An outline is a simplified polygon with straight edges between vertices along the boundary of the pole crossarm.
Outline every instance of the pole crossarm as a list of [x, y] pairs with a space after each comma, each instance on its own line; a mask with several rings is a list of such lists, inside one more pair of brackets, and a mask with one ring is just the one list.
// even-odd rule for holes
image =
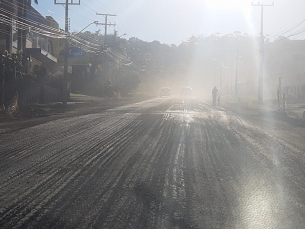
[[262, 7], [267, 6], [274, 6], [274, 2], [271, 4], [260, 4], [259, 2], [255, 4], [252, 2], [252, 6], [264, 6]]
[[106, 23], [108, 24], [102, 23], [98, 23], [95, 25], [101, 25], [106, 26], [104, 25], [111, 26], [115, 26], [117, 24], [115, 23]]
[[105, 24], [104, 22], [105, 28], [105, 36], [104, 34], [105, 38], [106, 41], [107, 32], [107, 29], [108, 25], [111, 25], [109, 26], [114, 25], [115, 27], [115, 24], [114, 24], [109, 23], [111, 24], [108, 23], [107, 19], [108, 21], [108, 16], [118, 16], [114, 14], [109, 14], [97, 13], [96, 11], [96, 15], [105, 16]]
[[112, 14], [106, 14], [96, 13], [96, 15], [109, 16], [116, 16], [118, 15]]
[[[80, 1], [82, 0], [68, 0], [68, 5], [80, 5]], [[54, 4], [62, 4], [60, 5], [66, 4], [66, 0], [54, 0]]]

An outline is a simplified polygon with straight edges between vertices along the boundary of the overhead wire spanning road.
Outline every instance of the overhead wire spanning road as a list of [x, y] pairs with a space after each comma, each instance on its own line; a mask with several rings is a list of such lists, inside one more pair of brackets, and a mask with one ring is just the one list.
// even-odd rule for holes
[[302, 228], [305, 224], [305, 161], [302, 140], [305, 135], [303, 128], [298, 130], [301, 135], [299, 142], [288, 142], [281, 133], [293, 128], [289, 124], [270, 122], [258, 118], [240, 117], [222, 109], [216, 109], [201, 101], [194, 99], [171, 98], [167, 99], [158, 98], [115, 108], [99, 113], [65, 118], [10, 133], [0, 134], [0, 228], [193, 228]]

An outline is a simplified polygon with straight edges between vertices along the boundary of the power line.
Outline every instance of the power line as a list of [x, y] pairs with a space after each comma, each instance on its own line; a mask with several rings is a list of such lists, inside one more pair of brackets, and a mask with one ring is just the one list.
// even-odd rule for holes
[[[28, 25], [31, 26], [35, 25], [46, 28], [47, 29], [55, 31], [53, 32], [58, 32], [62, 33], [63, 31], [59, 29], [43, 24], [37, 22], [30, 19], [26, 18], [22, 16], [15, 15], [15, 14], [7, 10], [3, 9], [0, 8], [1, 11], [5, 12], [5, 13], [15, 17], [15, 18], [22, 19], [24, 21], [28, 22]], [[41, 17], [42, 17], [42, 15], [38, 15]], [[4, 4], [6, 5], [5, 2]], [[29, 24], [30, 23], [32, 24]]]
[[[16, 20], [16, 27], [20, 29], [25, 30], [30, 29], [32, 31], [37, 31], [44, 32], [46, 36], [51, 35], [51, 34], [59, 36], [64, 36], [65, 38], [66, 34], [64, 33], [54, 33], [51, 31], [50, 31], [43, 29], [35, 27], [27, 23], [26, 23]], [[0, 12], [0, 17], [2, 17], [2, 20], [8, 25], [12, 25], [12, 22], [10, 17], [2, 14]]]
[[108, 25], [116, 25], [114, 24], [110, 24], [112, 23], [108, 24], [107, 19], [108, 21], [108, 16], [118, 16], [114, 14], [108, 14], [96, 13], [96, 15], [100, 15], [105, 16], [105, 25], [104, 23], [105, 27], [105, 38], [106, 40], [107, 33], [107, 29]]
[[[19, 9], [24, 9], [28, 11], [29, 7], [28, 9], [28, 7], [25, 7], [25, 5], [21, 3], [17, 2], [14, 3], [7, 0], [2, 0], [1, 4], [2, 3], [6, 4], [4, 5], [10, 4], [10, 7], [14, 7], [13, 6], [18, 8]], [[30, 12], [26, 12], [32, 15], [35, 15], [41, 17], [41, 14], [38, 13], [33, 11], [29, 11]], [[34, 7], [31, 6], [30, 9], [32, 7], [34, 10]], [[3, 3], [6, 2], [7, 4]]]
[[[30, 26], [29, 24], [18, 21], [16, 21], [16, 27], [19, 29], [26, 30], [30, 28], [30, 30], [36, 33], [46, 36], [56, 38], [66, 38], [66, 34], [62, 33], [63, 34], [53, 33], [49, 31], [45, 30]], [[0, 13], [0, 19], [4, 24], [9, 25], [10, 25], [11, 27], [12, 23], [11, 19], [7, 16]]]
[[85, 8], [81, 6], [79, 7], [81, 8], [87, 12], [91, 15], [93, 13], [89, 11]]
[[[87, 4], [83, 2], [84, 5], [89, 9], [95, 13], [96, 11], [97, 10], [93, 9], [87, 5]], [[88, 12], [91, 14], [92, 14], [92, 12]], [[82, 7], [81, 7], [81, 8], [85, 9]], [[87, 11], [86, 8], [85, 10]]]
[[71, 9], [68, 10], [71, 12], [72, 12], [77, 15], [82, 16], [80, 17], [85, 18], [91, 21], [92, 21], [92, 19], [83, 15], [83, 14], [78, 13], [75, 11]]
[[291, 31], [297, 27], [305, 22], [305, 20], [302, 21], [296, 25], [294, 26], [290, 29], [286, 30], [280, 34], [278, 35], [272, 36], [275, 37], [281, 36]]
[[104, 5], [99, 1], [98, 4], [94, 2], [91, 0], [86, 0], [88, 1], [95, 5], [97, 8], [102, 9], [103, 12], [105, 10], [103, 9], [99, 6], [103, 6], [106, 10], [112, 11], [114, 11]]
[[125, 56], [122, 55], [115, 52], [110, 48], [106, 50], [119, 61], [123, 61], [130, 62], [130, 59]]
[[[107, 7], [100, 2], [97, 4], [91, 0], [87, 0], [88, 3], [88, 1], [91, 2], [95, 6], [100, 9], [102, 9], [102, 11], [105, 11], [105, 9], [109, 11], [113, 11], [113, 10]], [[124, 24], [120, 18], [121, 17], [117, 15], [117, 17], [119, 21], [119, 23], [123, 26], [123, 30], [122, 28], [120, 28], [120, 26], [116, 24], [116, 25], [119, 29], [119, 30], [124, 31], [126, 32], [124, 33], [128, 33], [128, 32], [125, 26], [124, 25]], [[99, 6], [102, 5], [104, 9], [103, 9]], [[93, 9], [95, 12], [97, 11]]]
[[[100, 45], [86, 41], [86, 40], [76, 37], [72, 37], [71, 39], [70, 37], [70, 40], [75, 41], [82, 44], [89, 46], [87, 47], [93, 47], [91, 48], [98, 49], [96, 48], [100, 47]], [[79, 39], [76, 39], [77, 38]]]
[[[25, 12], [27, 15], [31, 15], [32, 17], [43, 18], [46, 20], [44, 16], [43, 16], [38, 12], [36, 11], [34, 7], [25, 7], [23, 4], [22, 6], [14, 5], [14, 3], [10, 2], [9, 2], [6, 0], [1, 0], [4, 1], [2, 4], [10, 8], [15, 7], [19, 10], [25, 10]], [[16, 15], [17, 14], [13, 14], [13, 12], [7, 11], [6, 9], [6, 11], [11, 13], [12, 14], [16, 17], [21, 18], [25, 20], [29, 20], [35, 23], [37, 23], [37, 22], [25, 17]], [[52, 28], [53, 29], [57, 29], [52, 27], [51, 27], [45, 24], [40, 24], [46, 27]], [[21, 3], [16, 2], [16, 4], [22, 5], [21, 4]]]
[[91, 37], [88, 35], [85, 34], [87, 33], [82, 33], [78, 34], [71, 34], [70, 38], [75, 38], [73, 37], [77, 38], [82, 39], [88, 42], [90, 42], [91, 39], [92, 40], [95, 42], [91, 42], [91, 43], [95, 45], [99, 45], [98, 42], [99, 42], [97, 38]]
[[[34, 6], [32, 6], [36, 11], [37, 9], [37, 8], [51, 13], [54, 14], [54, 12], [49, 10], [50, 9], [45, 8], [41, 6], [43, 4], [36, 4], [34, 8]], [[53, 18], [59, 23], [64, 23], [62, 24], [66, 23], [64, 21], [64, 17], [62, 16], [58, 18], [60, 18], [61, 19], [55, 18], [57, 19]], [[45, 4], [49, 3], [48, 4], [50, 5], [50, 3], [49, 4], [50, 1], [49, 1], [45, 1]], [[53, 2], [54, 2], [55, 1], [51, 1], [52, 2], [52, 3], [51, 4], [55, 4]]]
[[279, 42], [283, 40], [286, 40], [287, 38], [296, 36], [305, 32], [305, 28], [303, 28], [293, 33], [282, 38], [275, 41], [274, 42], [274, 43]]

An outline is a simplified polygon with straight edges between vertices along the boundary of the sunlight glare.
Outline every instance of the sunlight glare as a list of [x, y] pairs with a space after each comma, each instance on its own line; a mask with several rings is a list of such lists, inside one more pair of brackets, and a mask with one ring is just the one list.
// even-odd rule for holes
[[258, 176], [251, 176], [251, 178], [247, 179], [244, 191], [240, 198], [241, 204], [240, 209], [241, 223], [240, 221], [237, 228], [246, 228], [250, 229], [263, 228], [277, 228], [286, 220], [285, 216], [286, 216], [287, 207], [285, 204], [282, 180], [278, 179], [276, 183], [270, 182], [266, 182], [262, 177]]
[[250, 16], [251, 10], [251, 1], [247, 0], [205, 0], [205, 4], [209, 9], [214, 10], [219, 10], [236, 11], [240, 11], [243, 15], [247, 17]]

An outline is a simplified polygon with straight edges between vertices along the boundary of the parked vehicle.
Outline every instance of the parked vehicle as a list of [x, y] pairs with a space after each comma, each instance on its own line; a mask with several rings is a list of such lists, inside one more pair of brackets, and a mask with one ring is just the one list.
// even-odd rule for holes
[[171, 97], [171, 89], [168, 87], [165, 87], [161, 88], [160, 92], [160, 96], [163, 97]]
[[192, 89], [191, 87], [187, 87], [185, 86], [181, 88], [181, 94], [180, 92], [181, 97], [192, 97], [193, 94]]

